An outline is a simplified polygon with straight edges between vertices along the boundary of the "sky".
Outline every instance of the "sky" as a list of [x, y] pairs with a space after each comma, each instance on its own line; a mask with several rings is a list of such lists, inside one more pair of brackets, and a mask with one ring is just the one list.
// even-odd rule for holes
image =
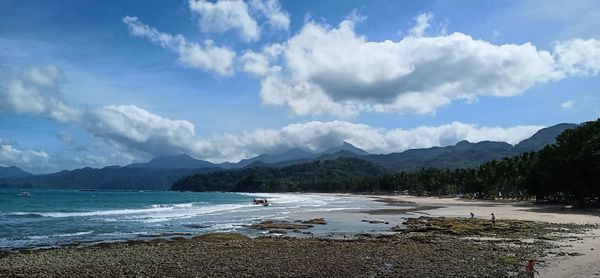
[[401, 152], [407, 149], [451, 145], [462, 140], [473, 142], [489, 140], [515, 144], [545, 127], [564, 122], [575, 123], [598, 119], [600, 112], [600, 19], [599, 1], [388, 1], [188, 0], [158, 1], [78, 1], [74, 0], [36, 1], [0, 0], [0, 166], [16, 166], [37, 174], [84, 167], [101, 167], [147, 161], [153, 157], [186, 153], [196, 158], [214, 162], [235, 161], [265, 153], [279, 153], [294, 147], [316, 152], [348, 142], [371, 153]]

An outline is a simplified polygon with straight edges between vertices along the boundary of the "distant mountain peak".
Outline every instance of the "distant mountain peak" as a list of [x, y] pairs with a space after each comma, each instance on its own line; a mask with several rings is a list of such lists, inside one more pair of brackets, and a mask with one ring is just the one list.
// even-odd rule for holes
[[297, 148], [294, 148], [281, 152], [275, 155], [290, 154], [310, 154], [310, 152], [304, 150], [296, 147]]
[[145, 163], [137, 163], [131, 164], [125, 167], [140, 168], [150, 168], [173, 169], [198, 169], [211, 167], [215, 167], [216, 165], [210, 162], [196, 159], [192, 157], [187, 154], [179, 154], [176, 155], [156, 157]]
[[169, 160], [197, 160], [187, 154], [183, 153], [183, 154], [174, 155], [166, 156], [162, 156], [156, 157], [150, 160], [150, 162], [154, 161]]
[[454, 145], [457, 147], [461, 147], [470, 146], [472, 143], [467, 140], [462, 140], [458, 142]]
[[273, 154], [262, 154], [248, 159], [244, 159], [237, 163], [237, 167], [246, 167], [250, 165], [258, 165], [254, 162], [261, 162], [261, 164], [273, 164], [281, 162], [297, 160], [313, 158], [314, 154], [299, 148], [292, 148], [285, 151]]
[[548, 144], [552, 144], [556, 142], [556, 137], [566, 130], [575, 128], [579, 125], [570, 123], [562, 123], [556, 125], [541, 129], [532, 136], [518, 143], [515, 147], [519, 152], [524, 152], [537, 151], [541, 149]]
[[371, 154], [355, 146], [348, 142], [344, 141], [340, 146], [328, 149], [322, 152], [321, 154], [332, 154], [337, 153], [341, 151], [346, 151], [351, 152], [355, 154], [362, 155], [367, 155]]
[[18, 167], [14, 166], [10, 166], [6, 167], [0, 166], [0, 178], [6, 178], [25, 177], [34, 175], [30, 173], [23, 170]]

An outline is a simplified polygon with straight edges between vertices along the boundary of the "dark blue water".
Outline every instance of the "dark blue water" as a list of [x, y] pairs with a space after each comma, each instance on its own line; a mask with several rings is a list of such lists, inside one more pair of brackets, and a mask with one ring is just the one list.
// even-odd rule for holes
[[[78, 244], [135, 239], [150, 239], [155, 237], [190, 236], [209, 232], [226, 231], [236, 231], [250, 234], [257, 233], [241, 226], [265, 219], [293, 219], [302, 216], [323, 216], [325, 212], [354, 211], [375, 208], [381, 205], [363, 197], [305, 194], [255, 194], [180, 192], [117, 192], [62, 190], [27, 190], [32, 194], [28, 197], [20, 196], [23, 189], [0, 189], [0, 249], [8, 249], [53, 246], [74, 243]], [[365, 232], [373, 227], [367, 227], [361, 222], [344, 223], [340, 220], [337, 226], [334, 220], [333, 225], [318, 228], [316, 232]], [[268, 207], [254, 205], [251, 200], [255, 197], [268, 197], [273, 204]]]

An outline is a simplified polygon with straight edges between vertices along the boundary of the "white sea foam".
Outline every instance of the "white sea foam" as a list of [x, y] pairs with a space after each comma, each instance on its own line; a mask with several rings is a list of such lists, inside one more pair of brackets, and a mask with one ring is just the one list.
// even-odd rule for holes
[[157, 204], [151, 205], [148, 207], [155, 208], [172, 208], [170, 207], [177, 208], [185, 208], [192, 207], [195, 205], [199, 205], [204, 203], [183, 203], [181, 204]]
[[[195, 216], [220, 211], [224, 211], [242, 208], [246, 206], [251, 207], [250, 202], [246, 205], [240, 204], [197, 205], [193, 203], [183, 203], [185, 204], [151, 205], [146, 208], [136, 209], [103, 210], [84, 212], [44, 212], [34, 213], [46, 217], [53, 217], [57, 218], [72, 217], [108, 216], [120, 216], [120, 220], [137, 219], [156, 219], [159, 221]], [[115, 220], [115, 217], [111, 218], [105, 218], [108, 220]]]
[[29, 236], [28, 239], [35, 240], [43, 239], [54, 238], [59, 237], [57, 238], [66, 237], [73, 237], [86, 235], [91, 234], [94, 232], [92, 231], [87, 231], [83, 232], [68, 233], [58, 234], [47, 235], [35, 236]]
[[223, 204], [204, 206], [195, 206], [190, 208], [182, 209], [177, 209], [166, 212], [159, 212], [150, 214], [138, 215], [133, 215], [128, 219], [138, 219], [146, 223], [150, 223], [166, 221], [178, 219], [183, 219], [197, 216], [202, 215], [212, 214], [218, 212], [229, 212], [233, 210], [237, 210], [245, 207], [249, 207], [254, 206], [249, 203], [247, 204]]
[[289, 193], [239, 193], [239, 194], [253, 197], [262, 198], [267, 198], [269, 202], [275, 205], [283, 205], [288, 206], [292, 205], [309, 206], [322, 206], [326, 205], [332, 201], [339, 199], [340, 198], [335, 196], [329, 195], [309, 194]]
[[106, 210], [95, 211], [85, 212], [50, 212], [36, 213], [43, 216], [48, 217], [62, 218], [65, 217], [82, 217], [93, 216], [116, 215], [137, 214], [148, 213], [166, 211], [173, 210], [175, 207], [156, 207], [154, 208], [132, 209]]

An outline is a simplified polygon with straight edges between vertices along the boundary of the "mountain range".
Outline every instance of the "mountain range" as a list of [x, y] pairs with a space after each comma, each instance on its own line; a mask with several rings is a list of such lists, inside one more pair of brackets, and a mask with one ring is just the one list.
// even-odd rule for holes
[[485, 162], [512, 156], [525, 152], [537, 151], [546, 145], [554, 143], [556, 136], [565, 130], [576, 127], [576, 124], [561, 124], [542, 129], [529, 138], [514, 146], [504, 142], [485, 141], [476, 143], [462, 141], [452, 146], [412, 149], [400, 153], [380, 154], [371, 154], [346, 142], [337, 147], [316, 153], [296, 148], [275, 154], [264, 154], [235, 163], [223, 163], [217, 164], [193, 158], [185, 154], [155, 158], [145, 163], [136, 163], [125, 166], [110, 166], [99, 169], [89, 167], [42, 175], [33, 175], [15, 167], [0, 167], [0, 187], [38, 187], [92, 189], [149, 190], [168, 190], [176, 180], [198, 173], [206, 173], [218, 170], [236, 169], [260, 166], [275, 167], [282, 167], [319, 160], [329, 160], [342, 157], [363, 159], [393, 171], [415, 171], [426, 167], [450, 169], [475, 167]]
[[26, 177], [34, 175], [21, 169], [15, 166], [4, 167], [0, 166], [0, 178], [20, 177]]

